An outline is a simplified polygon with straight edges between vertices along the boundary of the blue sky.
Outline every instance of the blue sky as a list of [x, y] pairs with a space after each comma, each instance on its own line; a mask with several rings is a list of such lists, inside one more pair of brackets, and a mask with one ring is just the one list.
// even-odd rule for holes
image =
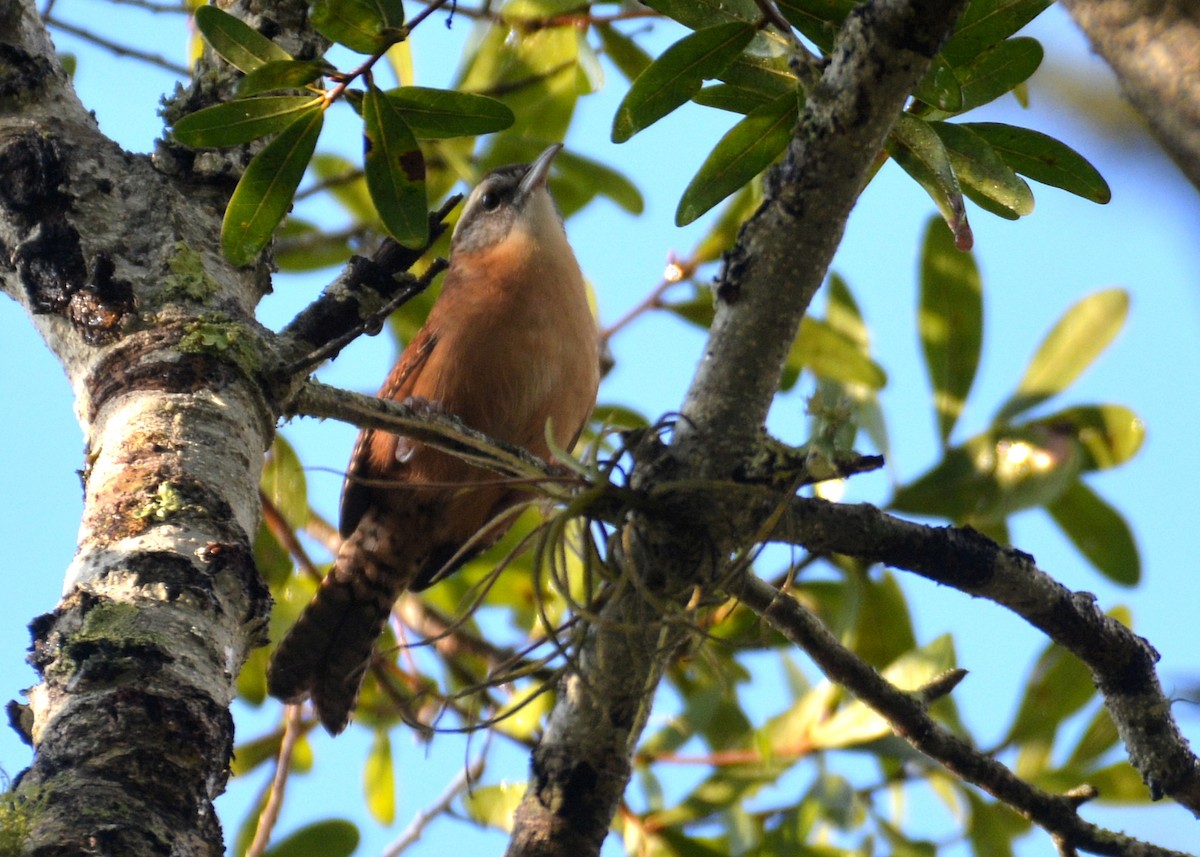
[[[1039, 340], [1068, 306], [1094, 290], [1121, 285], [1132, 293], [1132, 310], [1125, 332], [1059, 404], [1111, 401], [1130, 405], [1147, 422], [1147, 443], [1131, 464], [1088, 480], [1132, 522], [1143, 555], [1144, 581], [1131, 591], [1105, 583], [1036, 511], [1014, 520], [1013, 542], [1036, 555], [1040, 566], [1071, 588], [1096, 592], [1103, 606], [1130, 605], [1137, 627], [1161, 652], [1160, 674], [1169, 695], [1200, 682], [1200, 656], [1194, 632], [1200, 529], [1194, 523], [1200, 456], [1194, 439], [1200, 378], [1200, 210], [1196, 193], [1165, 158], [1136, 136], [1105, 136], [1042, 88], [1054, 68], [1035, 75], [1029, 111], [1006, 97], [970, 118], [1022, 124], [1059, 137], [1090, 158], [1112, 185], [1113, 203], [1099, 207], [1054, 189], [1035, 185], [1036, 212], [1014, 224], [970, 208], [986, 302], [985, 352], [978, 379], [956, 435], [960, 440], [981, 429], [1019, 379]], [[9, 594], [0, 605], [0, 687], [6, 700], [35, 680], [23, 661], [31, 618], [54, 607], [73, 548], [81, 504], [82, 443], [65, 377], [15, 303], [5, 300], [0, 303], [0, 397], [5, 406], [0, 461], [0, 538], [7, 547]], [[693, 107], [670, 117], [620, 147], [609, 142], [608, 128], [624, 82], [609, 68], [609, 84], [600, 96], [584, 99], [567, 145], [626, 171], [646, 193], [647, 211], [636, 219], [601, 201], [572, 220], [568, 229], [584, 269], [596, 289], [602, 320], [610, 324], [656, 285], [670, 250], [687, 253], [703, 233], [706, 220], [683, 230], [672, 226], [675, 203], [707, 150], [733, 121], [730, 115]], [[902, 479], [921, 473], [935, 458], [934, 420], [915, 332], [916, 252], [932, 203], [890, 163], [858, 202], [833, 268], [848, 280], [872, 329], [874, 352], [890, 373], [883, 399], [894, 445], [888, 471]], [[954, 694], [984, 744], [998, 737], [1019, 701], [1021, 683], [1043, 641], [1002, 609], [916, 579], [905, 579], [921, 642], [953, 632], [961, 664], [972, 674]], [[651, 416], [677, 409], [700, 352], [703, 337], [670, 316], [644, 316], [613, 342], [619, 364], [601, 389], [601, 401], [631, 404]], [[59, 47], [79, 53], [80, 97], [96, 113], [103, 130], [131, 150], [146, 151], [160, 128], [155, 109], [171, 78], [127, 60], [115, 60], [60, 35]], [[402, 781], [396, 830], [364, 825], [369, 837], [360, 854], [375, 854], [437, 793], [465, 758], [460, 740], [441, 736], [428, 751], [398, 734], [393, 739]], [[335, 746], [343, 765], [328, 764], [296, 785], [297, 803], [282, 821], [287, 827], [311, 817], [308, 800], [321, 800], [321, 814], [361, 817], [359, 776], [367, 742], [350, 731]], [[1046, 45], [1050, 63], [1084, 70], [1074, 78], [1094, 93], [1111, 91], [1110, 77], [1056, 6], [1030, 28]], [[1195, 822], [1180, 808], [1168, 806], [1085, 816], [1184, 849], [1197, 840]], [[374, 390], [395, 353], [383, 336], [357, 343], [322, 374], [324, 380], [364, 391]], [[346, 461], [354, 430], [344, 426], [301, 421], [282, 429], [307, 464], [338, 470]], [[450, 33], [440, 23], [419, 30], [415, 42], [419, 83], [443, 85], [454, 72], [437, 58], [456, 57], [467, 20], [459, 19]], [[332, 274], [281, 280], [263, 308], [263, 320], [275, 327], [290, 318]], [[803, 402], [793, 395], [776, 403], [770, 425], [787, 440], [803, 440]], [[341, 481], [335, 474], [312, 472], [308, 479], [317, 509], [332, 518]], [[27, 765], [30, 753], [8, 730], [0, 730], [0, 766], [11, 775]], [[430, 830], [416, 854], [467, 844], [462, 827], [443, 823]], [[71, 21], [98, 20], [99, 0], [61, 0], [55, 11]], [[885, 501], [887, 474], [852, 483], [851, 499]], [[186, 35], [166, 22], [154, 49], [183, 60]], [[245, 811], [238, 806], [253, 789], [236, 786], [221, 804], [230, 833]], [[524, 760], [506, 751], [507, 768], [494, 767], [487, 779], [523, 777]], [[1186, 733], [1200, 739], [1200, 716], [1183, 703], [1176, 710]], [[103, 4], [104, 18], [117, 36], [130, 12]], [[266, 716], [240, 712], [241, 738], [254, 735]], [[1050, 854], [1049, 840], [1035, 833], [1021, 853]], [[351, 157], [360, 143], [350, 133], [330, 143]], [[328, 760], [334, 747], [322, 739], [314, 749]]]

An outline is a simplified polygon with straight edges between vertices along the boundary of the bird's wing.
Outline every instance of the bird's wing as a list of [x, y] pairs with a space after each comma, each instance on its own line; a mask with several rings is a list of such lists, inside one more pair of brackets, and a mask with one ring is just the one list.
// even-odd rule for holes
[[[360, 431], [347, 469], [341, 500], [339, 530], [342, 537], [347, 538], [353, 533], [369, 505], [373, 487], [369, 482], [384, 475], [373, 461], [379, 460], [371, 454], [373, 443], [377, 443], [376, 436], [380, 435], [394, 446], [397, 437], [374, 429], [365, 428]], [[381, 398], [399, 401], [409, 398], [412, 389], [438, 342], [438, 336], [428, 328], [423, 328], [405, 350], [377, 395]]]

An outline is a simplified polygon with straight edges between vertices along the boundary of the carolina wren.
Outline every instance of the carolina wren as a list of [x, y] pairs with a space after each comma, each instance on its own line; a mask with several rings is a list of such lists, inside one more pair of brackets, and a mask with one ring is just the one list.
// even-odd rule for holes
[[[533, 163], [501, 167], [489, 173], [468, 197], [452, 239], [449, 265], [441, 293], [422, 328], [396, 363], [378, 395], [398, 401], [414, 400], [457, 416], [468, 426], [547, 458], [547, 424], [556, 445], [569, 450], [593, 409], [599, 379], [598, 330], [587, 299], [583, 277], [546, 184], [551, 163], [561, 146], [547, 148]], [[346, 726], [376, 641], [399, 594], [427, 586], [500, 537], [512, 522], [504, 513], [525, 494], [501, 483], [497, 476], [403, 436], [365, 428], [358, 436], [342, 491], [340, 529], [343, 540], [330, 573], [274, 655], [267, 675], [270, 694], [294, 704], [310, 694], [325, 729], [336, 735]]]

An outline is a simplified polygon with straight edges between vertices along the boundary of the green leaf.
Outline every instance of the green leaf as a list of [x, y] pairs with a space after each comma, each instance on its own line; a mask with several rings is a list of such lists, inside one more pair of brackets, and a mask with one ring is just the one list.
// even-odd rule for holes
[[796, 76], [789, 66], [786, 56], [778, 54], [757, 55], [753, 52], [757, 44], [757, 40], [752, 40], [750, 49], [735, 58], [717, 77], [724, 82], [743, 89], [756, 90], [762, 93], [765, 99], [769, 99], [787, 92], [797, 93]]
[[706, 159], [684, 192], [677, 208], [675, 222], [677, 226], [687, 225], [745, 185], [772, 163], [787, 147], [794, 131], [798, 115], [798, 105], [795, 93], [786, 93], [753, 111], [726, 133]]
[[394, 761], [389, 736], [385, 730], [376, 730], [363, 770], [365, 799], [368, 809], [374, 819], [384, 825], [391, 825], [395, 821], [396, 801], [396, 787]]
[[815, 44], [827, 55], [832, 49], [834, 40], [846, 17], [856, 4], [855, 0], [776, 0], [776, 4], [782, 14], [794, 27]]
[[1042, 47], [1035, 38], [1020, 37], [1003, 41], [987, 51], [966, 67], [957, 70], [957, 75], [961, 83], [962, 103], [957, 112], [962, 112], [979, 107], [1009, 92], [1028, 79], [1041, 64], [1044, 54]]
[[1043, 744], [1049, 747], [1064, 720], [1084, 706], [1097, 693], [1090, 670], [1074, 654], [1052, 642], [1041, 653], [1026, 684], [1026, 690], [1006, 742]]
[[931, 105], [944, 112], [950, 114], [961, 112], [963, 104], [962, 82], [959, 78], [957, 69], [949, 64], [942, 56], [938, 55], [934, 57], [928, 70], [912, 94], [916, 100], [924, 104]]
[[959, 183], [945, 147], [939, 136], [928, 123], [910, 114], [903, 113], [889, 136], [886, 147], [888, 153], [902, 169], [921, 185], [933, 200], [955, 237], [955, 245], [962, 250], [971, 250], [973, 240]]
[[503, 130], [511, 126], [515, 120], [512, 110], [502, 102], [489, 97], [456, 91], [422, 87], [406, 86], [384, 92], [388, 101], [417, 139], [438, 139], [485, 134]]
[[298, 529], [307, 525], [309, 514], [305, 476], [302, 465], [292, 446], [280, 434], [276, 434], [265, 461], [260, 480], [260, 489], [268, 500], [283, 516], [289, 527]]
[[301, 89], [319, 78], [337, 70], [324, 59], [299, 61], [301, 60], [273, 60], [262, 65], [250, 72], [236, 84], [235, 91], [237, 96], [243, 98], [260, 93], [284, 89]]
[[374, 54], [384, 51], [391, 45], [404, 39], [407, 34], [404, 24], [404, 15], [401, 0], [313, 0], [310, 7], [309, 21], [322, 35], [359, 53]]
[[1120, 405], [1106, 404], [1071, 407], [1031, 422], [1026, 425], [1062, 437], [1069, 437], [1081, 446], [1081, 470], [1086, 471], [1108, 469], [1124, 463], [1136, 454], [1145, 438], [1145, 425], [1131, 409]]
[[221, 233], [222, 251], [235, 266], [249, 265], [270, 240], [275, 229], [287, 212], [313, 152], [323, 124], [324, 113], [319, 100], [308, 112], [299, 116], [256, 156], [251, 161], [234, 191], [226, 210]]
[[704, 87], [692, 98], [696, 104], [745, 115], [770, 102], [770, 95], [757, 88], [748, 88], [731, 84], [722, 83]]
[[345, 820], [327, 820], [311, 824], [286, 837], [282, 842], [268, 849], [265, 853], [265, 857], [349, 857], [357, 847], [359, 840], [359, 833], [354, 824]]
[[651, 64], [652, 57], [630, 37], [618, 30], [609, 23], [596, 23], [595, 28], [600, 36], [602, 45], [607, 56], [626, 78], [631, 82]]
[[1063, 767], [1069, 770], [1085, 771], [1095, 762], [1099, 761], [1103, 755], [1117, 744], [1119, 736], [1111, 716], [1106, 708], [1099, 707]]
[[1106, 502], [1081, 481], [1076, 481], [1047, 506], [1047, 510], [1068, 538], [1100, 573], [1115, 583], [1126, 586], [1135, 586], [1140, 580], [1140, 559], [1132, 531], [1120, 513]]
[[362, 169], [345, 158], [327, 153], [319, 153], [312, 160], [312, 168], [317, 179], [327, 187], [327, 191], [357, 222], [372, 223], [377, 222], [377, 213], [371, 200]]
[[1097, 170], [1084, 158], [1068, 146], [1044, 134], [1027, 129], [999, 123], [963, 123], [962, 127], [968, 128], [987, 141], [1013, 170], [1038, 182], [1059, 188], [1094, 202], [1104, 204], [1111, 200], [1110, 188]]
[[1014, 34], [1050, 6], [1053, 0], [976, 0], [968, 5], [941, 53], [952, 65], [959, 66], [968, 64], [989, 48]]
[[[884, 718], [864, 703], [856, 699], [851, 699], [831, 716], [816, 725], [810, 732], [809, 740], [815, 749], [840, 749], [857, 746], [892, 735], [892, 728]], [[923, 647], [911, 650], [895, 659], [882, 673], [882, 677], [901, 690], [918, 690], [940, 675], [953, 668], [956, 660], [952, 639], [948, 636], [941, 636]]]
[[[555, 165], [563, 181], [575, 182], [580, 186], [586, 186], [589, 191], [606, 197], [631, 214], [641, 214], [644, 209], [644, 199], [638, 187], [622, 173], [602, 163], [567, 150], [562, 150], [555, 158]], [[560, 199], [559, 187], [555, 184], [555, 199]], [[563, 205], [564, 210], [570, 206]]]
[[428, 238], [428, 218], [423, 155], [405, 121], [389, 99], [373, 85], [369, 85], [364, 100], [364, 171], [371, 197], [385, 226], [394, 239], [403, 246], [416, 248], [424, 245]]
[[286, 219], [278, 232], [274, 260], [281, 270], [290, 272], [311, 271], [345, 263], [353, 254], [348, 235], [344, 233], [331, 234], [313, 224], [292, 216]]
[[921, 266], [919, 328], [925, 360], [934, 392], [934, 402], [940, 438], [944, 447], [960, 415], [974, 380], [982, 347], [983, 324], [982, 283], [973, 255], [956, 249], [951, 232], [940, 221], [930, 219], [925, 238]]
[[1079, 376], [1112, 341], [1125, 323], [1129, 305], [1129, 295], [1122, 289], [1108, 289], [1091, 294], [1067, 310], [1039, 346], [1015, 392], [996, 414], [995, 422], [1004, 422], [1014, 416], [1039, 404], [1065, 389]]
[[801, 368], [805, 366], [818, 376], [845, 383], [861, 384], [875, 391], [886, 385], [886, 373], [858, 344], [823, 321], [806, 315], [802, 320], [799, 333], [788, 355], [783, 389], [789, 389]]
[[215, 52], [241, 72], [249, 73], [269, 62], [293, 60], [290, 54], [239, 19], [214, 6], [206, 5], [195, 10], [194, 19], [197, 28]]
[[929, 123], [944, 145], [951, 164], [963, 190], [972, 200], [989, 211], [1007, 219], [1015, 219], [1033, 212], [1034, 198], [1027, 184], [1009, 168], [984, 139], [958, 124], [942, 122]]
[[[714, 261], [720, 258], [722, 253], [732, 247], [741, 226], [759, 206], [762, 198], [761, 183], [756, 181], [745, 186], [731, 198], [714, 222], [711, 229], [697, 244], [692, 254], [692, 259], [698, 264]], [[712, 309], [712, 297], [706, 292], [707, 301], [709, 305], [708, 316], [702, 326], [706, 327], [711, 323]]]
[[510, 108], [516, 118], [506, 137], [525, 138], [532, 140], [561, 140], [566, 135], [579, 94], [579, 70], [581, 45], [585, 40], [584, 34], [572, 26], [540, 27], [531, 31], [509, 26], [490, 26], [466, 64], [466, 71], [456, 88], [463, 91], [492, 94]]
[[747, 46], [757, 31], [753, 24], [733, 22], [696, 31], [672, 45], [635, 80], [617, 110], [612, 131], [612, 140], [620, 144], [694, 97], [705, 79], [718, 76]]
[[208, 107], [179, 119], [172, 128], [173, 138], [184, 145], [195, 148], [218, 147], [244, 144], [282, 130], [292, 124], [304, 112], [317, 108], [322, 102], [321, 97], [303, 96], [270, 96], [258, 98], [240, 99]]
[[693, 30], [734, 22], [755, 22], [761, 16], [753, 0], [650, 0], [645, 5], [675, 20]]

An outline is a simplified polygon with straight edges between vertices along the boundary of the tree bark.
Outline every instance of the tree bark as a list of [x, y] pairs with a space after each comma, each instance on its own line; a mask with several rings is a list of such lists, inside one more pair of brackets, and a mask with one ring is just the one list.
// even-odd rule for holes
[[1094, 50], [1102, 56], [1113, 69], [1126, 96], [1147, 121], [1158, 140], [1195, 187], [1200, 190], [1200, 13], [1200, 5], [1192, 0], [1064, 0], [1064, 4], [1075, 21], [1088, 37]]
[[277, 344], [254, 320], [253, 311], [269, 282], [266, 264], [234, 270], [221, 258], [218, 237], [228, 178], [200, 184], [164, 150], [161, 162], [125, 152], [99, 132], [94, 119], [74, 94], [32, 2], [0, 1], [0, 286], [25, 309], [70, 378], [86, 449], [81, 471], [86, 499], [78, 544], [58, 607], [33, 622], [33, 663], [44, 679], [9, 716], [26, 727], [36, 755], [18, 785], [32, 816], [27, 854], [218, 855], [225, 851], [212, 801], [223, 789], [234, 744], [230, 702], [248, 650], [263, 643], [270, 598], [254, 567], [251, 546], [259, 515], [258, 480], [263, 455], [272, 438], [278, 409], [265, 378]]

